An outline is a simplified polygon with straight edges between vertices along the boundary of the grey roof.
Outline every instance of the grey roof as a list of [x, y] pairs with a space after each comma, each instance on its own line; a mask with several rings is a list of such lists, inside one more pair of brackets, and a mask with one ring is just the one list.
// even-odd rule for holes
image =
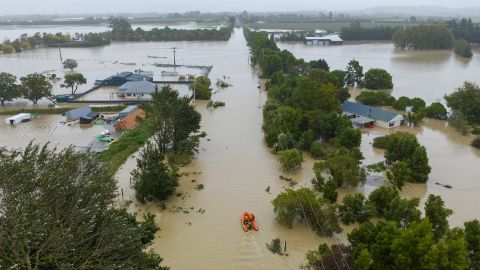
[[154, 93], [157, 88], [156, 84], [153, 83], [148, 81], [130, 81], [126, 83], [119, 87], [119, 90], [123, 93], [132, 93], [130, 94], [136, 93], [140, 93], [149, 94]]
[[362, 125], [374, 122], [376, 120], [374, 119], [366, 117], [360, 116], [359, 117], [351, 119], [351, 121], [357, 124]]
[[91, 112], [91, 108], [89, 107], [82, 107], [84, 108], [79, 108], [75, 109], [65, 112], [65, 115], [68, 121], [80, 120], [80, 117], [88, 116]]
[[130, 105], [132, 106], [129, 106], [124, 109], [120, 112], [119, 111], [119, 116], [123, 117], [127, 116], [134, 111], [136, 111], [138, 108], [138, 106], [134, 105]]
[[342, 110], [345, 112], [351, 113], [365, 117], [383, 121], [388, 122], [395, 118], [396, 117], [401, 114], [393, 112], [374, 107], [368, 106], [361, 104], [347, 101], [342, 104], [341, 105]]

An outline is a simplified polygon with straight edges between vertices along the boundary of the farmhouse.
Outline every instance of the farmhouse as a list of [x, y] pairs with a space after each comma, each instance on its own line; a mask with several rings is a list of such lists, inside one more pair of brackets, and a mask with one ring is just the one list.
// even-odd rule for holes
[[397, 127], [404, 123], [404, 116], [401, 114], [389, 111], [379, 108], [368, 106], [361, 104], [347, 101], [340, 105], [345, 115], [347, 115], [355, 126], [363, 127], [373, 125], [384, 128], [388, 128]]

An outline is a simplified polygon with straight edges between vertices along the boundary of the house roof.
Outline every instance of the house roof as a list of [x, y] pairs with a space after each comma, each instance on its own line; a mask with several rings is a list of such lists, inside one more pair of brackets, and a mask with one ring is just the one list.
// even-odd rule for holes
[[363, 125], [371, 123], [375, 121], [376, 120], [371, 118], [360, 116], [356, 118], [351, 119], [353, 120], [350, 120], [354, 123], [361, 125]]
[[126, 83], [119, 87], [119, 90], [123, 93], [132, 93], [130, 94], [137, 93], [145, 93], [150, 94], [155, 92], [157, 88], [156, 84], [153, 83], [148, 81], [130, 81]]
[[344, 112], [353, 113], [367, 118], [371, 118], [377, 120], [388, 122], [392, 120], [396, 117], [400, 115], [400, 114], [393, 112], [374, 107], [368, 106], [361, 104], [347, 101], [342, 104], [341, 103], [341, 107]]

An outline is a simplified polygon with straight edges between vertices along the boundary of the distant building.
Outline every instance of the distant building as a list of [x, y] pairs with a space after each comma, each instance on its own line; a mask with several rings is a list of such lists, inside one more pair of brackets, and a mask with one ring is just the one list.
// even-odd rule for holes
[[131, 81], [126, 83], [119, 87], [120, 93], [121, 95], [129, 97], [130, 96], [143, 96], [146, 94], [151, 94], [155, 93], [158, 89], [157, 85], [151, 82], [147, 81]]
[[111, 76], [103, 80], [97, 80], [94, 84], [101, 86], [120, 86], [128, 82], [137, 81], [144, 81], [153, 82], [153, 77], [140, 74], [136, 74], [131, 72], [121, 72], [121, 73]]
[[399, 126], [404, 123], [404, 115], [397, 113], [374, 107], [368, 106], [361, 104], [347, 101], [340, 105], [345, 115], [347, 115], [355, 126], [364, 127], [369, 125], [373, 125], [384, 128], [390, 128]]
[[323, 36], [328, 34], [329, 33], [325, 30], [318, 30], [318, 29], [314, 31], [314, 36], [319, 37]]
[[307, 44], [310, 42], [313, 44], [333, 45], [343, 45], [343, 41], [338, 34], [329, 34], [327, 35], [323, 35], [319, 36], [315, 35], [316, 36], [306, 36], [304, 39], [304, 43]]

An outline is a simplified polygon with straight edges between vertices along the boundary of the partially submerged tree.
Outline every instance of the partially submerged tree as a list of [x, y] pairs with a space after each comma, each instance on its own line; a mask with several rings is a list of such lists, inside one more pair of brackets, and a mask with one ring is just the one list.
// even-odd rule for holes
[[366, 72], [365, 75], [365, 88], [366, 88], [374, 90], [385, 89], [392, 89], [393, 87], [392, 77], [386, 70], [378, 68], [374, 68], [376, 69], [371, 69]]
[[74, 95], [76, 94], [76, 90], [77, 91], [79, 86], [83, 84], [86, 84], [87, 81], [83, 74], [79, 73], [69, 73], [64, 76], [64, 87], [69, 88], [71, 88], [71, 94]]
[[363, 76], [364, 76], [363, 72], [363, 68], [357, 60], [353, 59], [348, 64], [346, 70], [346, 76], [345, 81], [346, 79], [346, 84], [350, 86], [354, 86], [357, 85], [362, 86], [363, 82]]
[[112, 208], [116, 190], [114, 175], [92, 155], [74, 153], [73, 148], [68, 148], [62, 151], [50, 150], [47, 145], [43, 146], [29, 144], [23, 152], [15, 152], [12, 159], [0, 161], [0, 191], [2, 195], [0, 203], [0, 265], [5, 268], [14, 269], [167, 269], [159, 266], [162, 260], [158, 255], [144, 251], [153, 238], [153, 234], [159, 229], [154, 224], [152, 215], [145, 216], [146, 222], [139, 222], [125, 210]]
[[279, 194], [272, 202], [276, 216], [276, 220], [283, 226], [292, 227], [294, 221], [307, 223], [314, 230], [320, 235], [326, 236], [330, 236], [335, 232], [341, 232], [341, 227], [339, 226], [334, 207], [325, 205], [322, 199], [318, 198], [313, 191], [307, 188], [302, 188], [297, 190], [289, 189]]
[[23, 97], [32, 101], [35, 107], [37, 105], [38, 101], [43, 98], [52, 96], [52, 85], [44, 75], [37, 73], [33, 73], [35, 74], [30, 74], [24, 77], [20, 78], [21, 84], [21, 92]]
[[164, 153], [161, 152], [157, 145], [151, 142], [147, 142], [145, 146], [141, 151], [140, 156], [137, 160], [137, 168], [132, 171], [133, 181], [133, 186], [135, 190], [137, 200], [143, 203], [154, 200], [164, 200], [175, 193], [176, 188], [178, 185], [178, 178], [174, 170], [166, 162]]
[[74, 69], [78, 67], [78, 62], [76, 60], [72, 59], [68, 59], [64, 60], [63, 64], [63, 68], [66, 69], [70, 69], [72, 73]]
[[11, 101], [16, 98], [21, 96], [18, 85], [16, 84], [16, 80], [17, 78], [13, 75], [5, 72], [1, 72], [0, 75], [0, 103], [3, 107], [6, 101]]

